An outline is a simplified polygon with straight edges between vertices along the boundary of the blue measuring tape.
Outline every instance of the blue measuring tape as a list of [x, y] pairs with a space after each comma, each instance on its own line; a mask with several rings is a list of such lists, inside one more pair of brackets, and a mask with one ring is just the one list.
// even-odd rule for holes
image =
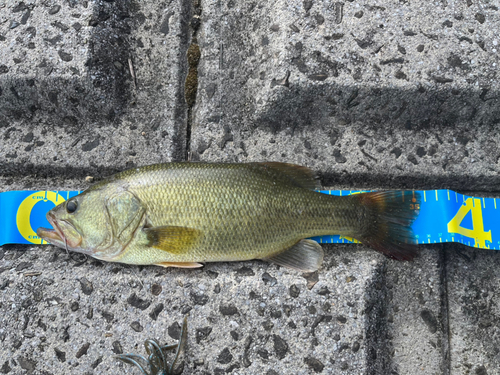
[[36, 231], [38, 227], [52, 228], [46, 218], [46, 214], [49, 210], [74, 196], [78, 195], [81, 191], [9, 191], [0, 193], [0, 232], [0, 245], [9, 244], [48, 244], [36, 235]]
[[[417, 244], [426, 244], [450, 242], [456, 242], [475, 247], [489, 249], [500, 250], [500, 199], [492, 198], [477, 198], [464, 195], [448, 190], [426, 190], [418, 191], [421, 195], [421, 202], [419, 207], [414, 208], [420, 212], [412, 226]], [[47, 244], [35, 234], [38, 227], [51, 227], [45, 217], [47, 212], [55, 206], [80, 193], [80, 191], [8, 191], [0, 194], [0, 245], [9, 244]], [[350, 238], [333, 235], [312, 238], [320, 243], [343, 243], [358, 242]], [[322, 190], [321, 193], [340, 196], [359, 193], [364, 191]]]

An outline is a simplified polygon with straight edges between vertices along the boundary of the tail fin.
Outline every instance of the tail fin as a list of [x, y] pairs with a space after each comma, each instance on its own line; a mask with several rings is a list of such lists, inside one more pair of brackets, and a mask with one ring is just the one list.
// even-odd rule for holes
[[420, 206], [420, 194], [412, 191], [387, 191], [379, 192], [363, 193], [355, 196], [366, 210], [366, 219], [365, 223], [361, 229], [361, 234], [358, 239], [364, 244], [369, 246], [391, 258], [399, 260], [411, 260], [416, 256], [418, 248], [416, 242], [411, 226], [418, 214]]

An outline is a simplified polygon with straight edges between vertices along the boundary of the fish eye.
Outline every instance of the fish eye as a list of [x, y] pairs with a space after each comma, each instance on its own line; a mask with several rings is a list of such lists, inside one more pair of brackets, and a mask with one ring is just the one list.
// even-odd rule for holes
[[77, 205], [76, 201], [69, 201], [66, 206], [66, 209], [68, 213], [74, 213], [77, 209], [78, 206]]

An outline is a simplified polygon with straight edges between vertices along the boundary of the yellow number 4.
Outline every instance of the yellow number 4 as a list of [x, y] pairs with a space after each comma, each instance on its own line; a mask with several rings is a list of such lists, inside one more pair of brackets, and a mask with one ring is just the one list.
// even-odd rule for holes
[[341, 241], [343, 239], [344, 239], [353, 243], [361, 243], [360, 241], [351, 237], [344, 236], [340, 236]]
[[[475, 247], [486, 248], [485, 240], [492, 241], [491, 230], [487, 232], [484, 231], [483, 218], [482, 214], [481, 199], [469, 198], [465, 200], [465, 205], [461, 206], [457, 213], [447, 225], [448, 232], [453, 233], [457, 233], [470, 238], [475, 238]], [[461, 223], [470, 210], [472, 217], [472, 229], [465, 228], [460, 226]]]

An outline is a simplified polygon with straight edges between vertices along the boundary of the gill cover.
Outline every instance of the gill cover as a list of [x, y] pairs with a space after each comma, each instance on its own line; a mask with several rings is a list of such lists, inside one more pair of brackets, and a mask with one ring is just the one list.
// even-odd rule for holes
[[118, 240], [123, 245], [127, 244], [131, 239], [134, 233], [138, 228], [145, 214], [145, 208], [137, 197], [133, 194], [127, 191], [122, 191], [124, 192], [117, 193], [108, 198], [105, 205], [109, 220], [109, 223], [112, 230], [112, 235], [113, 239]]

